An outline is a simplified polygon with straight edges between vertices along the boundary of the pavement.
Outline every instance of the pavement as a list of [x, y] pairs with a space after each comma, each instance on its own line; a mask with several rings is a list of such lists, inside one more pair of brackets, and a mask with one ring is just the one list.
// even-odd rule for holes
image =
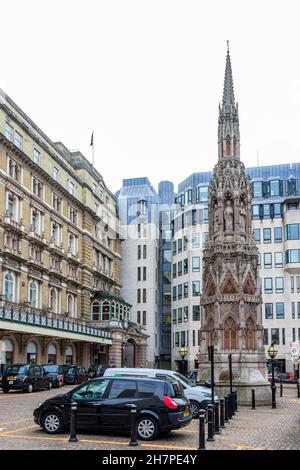
[[[81, 432], [77, 435], [78, 443], [68, 443], [69, 434], [48, 435], [34, 423], [32, 414], [34, 409], [43, 401], [59, 393], [65, 393], [75, 386], [66, 386], [59, 390], [55, 389], [33, 393], [11, 392], [7, 394], [0, 393], [0, 450], [109, 450], [167, 450], [190, 451], [197, 450], [199, 437], [198, 426], [198, 420], [193, 420], [189, 426], [172, 432], [153, 441], [147, 442], [139, 441], [139, 447], [128, 447], [129, 436], [121, 433], [116, 434]], [[251, 410], [250, 407], [239, 407], [239, 411], [222, 430], [220, 435], [215, 435], [214, 442], [206, 442], [206, 448], [210, 450], [300, 450], [300, 401], [297, 397], [297, 390], [295, 385], [284, 385], [283, 392], [283, 397], [279, 397], [279, 387], [277, 391], [277, 408], [265, 407], [259, 407], [255, 410]]]

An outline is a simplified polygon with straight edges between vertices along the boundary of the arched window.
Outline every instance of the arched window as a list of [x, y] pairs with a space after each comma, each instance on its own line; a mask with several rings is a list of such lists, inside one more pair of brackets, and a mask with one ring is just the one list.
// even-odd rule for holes
[[248, 318], [246, 322], [246, 349], [251, 350], [252, 350], [256, 349], [255, 332], [255, 325], [253, 320], [251, 319], [253, 318]]
[[13, 364], [13, 350], [14, 350], [12, 342], [10, 340], [6, 339], [4, 342], [5, 352], [5, 364], [8, 365]]
[[71, 346], [68, 346], [65, 351], [65, 363], [68, 364], [72, 364], [73, 362], [73, 350]]
[[57, 350], [55, 344], [51, 343], [48, 347], [48, 364], [56, 364], [57, 354]]
[[100, 319], [100, 307], [101, 305], [99, 300], [95, 300], [92, 304], [92, 321], [99, 321]]
[[54, 313], [58, 313], [58, 296], [57, 289], [55, 288], [51, 288], [49, 294], [50, 297], [49, 302], [51, 310]]
[[14, 293], [15, 289], [14, 287], [15, 281], [14, 277], [11, 273], [7, 273], [4, 278], [4, 286], [5, 300], [10, 302], [14, 302]]
[[110, 320], [110, 304], [109, 300], [104, 300], [102, 303], [102, 316], [101, 320], [106, 321]]
[[37, 308], [38, 302], [38, 290], [36, 281], [31, 281], [29, 285], [29, 302], [31, 307], [36, 308]]
[[236, 323], [233, 319], [232, 317], [228, 317], [226, 321], [225, 322], [223, 332], [223, 349], [229, 349], [227, 350], [237, 349], [237, 328]]
[[229, 134], [226, 138], [226, 156], [230, 156], [231, 154], [231, 144], [230, 137]]
[[27, 353], [27, 363], [35, 364], [37, 361], [37, 349], [35, 343], [31, 341], [31, 342], [28, 343], [26, 351]]
[[68, 314], [69, 316], [74, 318], [76, 316], [75, 307], [75, 299], [74, 295], [70, 294], [68, 294], [67, 301]]

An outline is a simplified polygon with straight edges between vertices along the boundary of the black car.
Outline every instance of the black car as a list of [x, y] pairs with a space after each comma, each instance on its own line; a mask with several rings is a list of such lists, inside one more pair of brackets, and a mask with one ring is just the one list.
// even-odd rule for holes
[[81, 366], [70, 366], [64, 376], [64, 380], [65, 384], [72, 384], [70, 385], [76, 384], [74, 385], [79, 384], [85, 381], [89, 378], [88, 374], [85, 368]]
[[53, 387], [55, 387], [60, 388], [64, 383], [64, 376], [63, 371], [61, 366], [50, 364], [46, 364], [42, 366], [47, 373], [52, 377], [52, 383]]
[[88, 369], [88, 373], [90, 378], [93, 378], [102, 377], [106, 369], [110, 367], [108, 365], [104, 365], [94, 364], [95, 365], [90, 365], [90, 367]]
[[44, 370], [42, 366], [37, 365], [21, 364], [14, 364], [6, 367], [5, 371], [2, 378], [1, 385], [3, 392], [7, 393], [11, 390], [22, 390], [28, 392], [33, 392], [31, 391], [46, 389], [50, 390], [52, 387], [52, 379], [50, 375]]
[[65, 431], [69, 428], [70, 420], [70, 409], [72, 401], [78, 403], [77, 414], [77, 428], [87, 429], [97, 431], [114, 431], [118, 433], [130, 431], [130, 412], [128, 404], [137, 404], [137, 432], [140, 439], [149, 440], [154, 439], [158, 434], [180, 428], [189, 424], [192, 419], [189, 400], [185, 397], [182, 386], [178, 382], [165, 381], [156, 379], [136, 378], [103, 377], [96, 379], [92, 379], [71, 391], [47, 400], [34, 411], [34, 421], [48, 433], [53, 434]]

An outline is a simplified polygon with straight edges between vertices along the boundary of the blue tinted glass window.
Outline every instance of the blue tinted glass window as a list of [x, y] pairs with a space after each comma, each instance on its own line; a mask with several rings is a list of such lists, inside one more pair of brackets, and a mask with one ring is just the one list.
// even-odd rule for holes
[[259, 181], [257, 182], [253, 182], [253, 197], [261, 197], [263, 196], [262, 183], [263, 182]]
[[281, 243], [282, 241], [282, 228], [280, 227], [275, 227], [274, 230], [274, 242], [277, 243]]
[[279, 319], [284, 319], [284, 303], [282, 302], [277, 302], [276, 305], [276, 318]]

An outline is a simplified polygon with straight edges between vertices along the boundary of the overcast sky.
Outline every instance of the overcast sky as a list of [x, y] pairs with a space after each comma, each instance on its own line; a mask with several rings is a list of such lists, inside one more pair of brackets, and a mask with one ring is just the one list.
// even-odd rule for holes
[[147, 176], [155, 187], [160, 180], [168, 179], [177, 184], [193, 172], [211, 170], [217, 160], [217, 130], [218, 104], [222, 97], [226, 52], [226, 40], [230, 40], [230, 47], [236, 98], [239, 104], [241, 143], [241, 157], [247, 166], [256, 166], [258, 149], [260, 165], [300, 161], [300, 4], [299, 0], [272, 1], [208, 0], [88, 0], [82, 1], [72, 0], [0, 0], [1, 22], [0, 28], [1, 46], [0, 86], [41, 128], [53, 141], [60, 140], [71, 149], [79, 149], [91, 160], [90, 137], [94, 129], [95, 153], [95, 166], [103, 176], [107, 185], [114, 191], [120, 187], [123, 178]]

